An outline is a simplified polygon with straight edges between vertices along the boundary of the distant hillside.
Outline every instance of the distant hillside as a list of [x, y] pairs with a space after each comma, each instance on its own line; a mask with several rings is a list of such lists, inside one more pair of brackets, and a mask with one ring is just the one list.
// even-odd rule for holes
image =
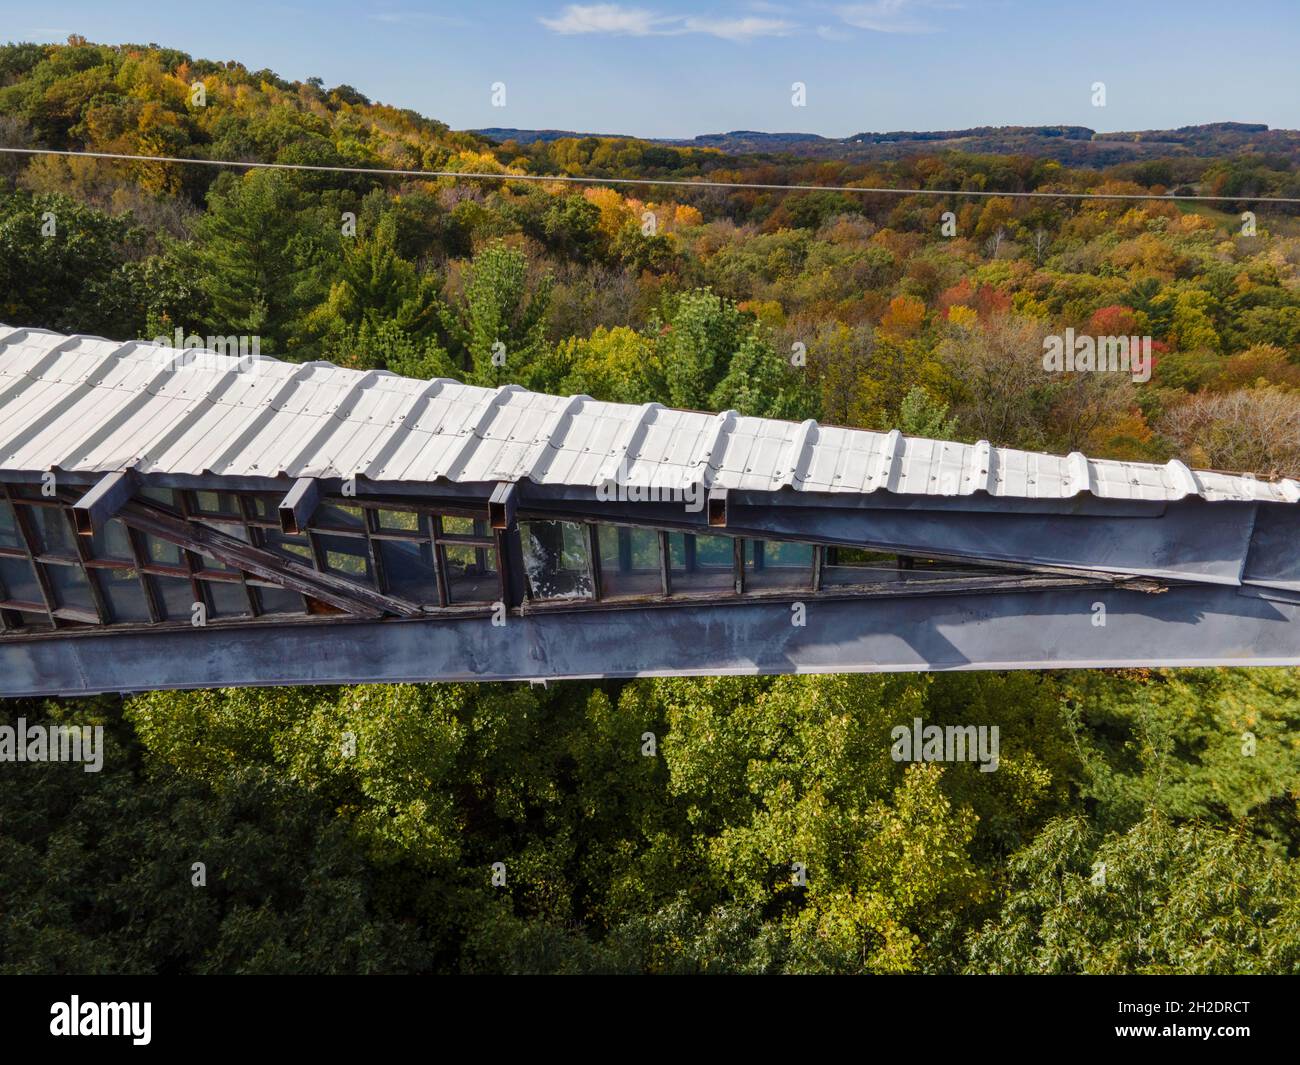
[[[439, 169], [480, 166], [486, 141], [414, 112], [374, 102], [347, 84], [327, 88], [318, 77], [301, 82], [282, 78], [270, 70], [250, 70], [239, 62], [199, 59], [179, 50], [148, 45], [99, 45], [74, 35], [66, 45], [22, 44], [0, 46], [0, 145], [100, 151], [133, 155], [158, 154], [305, 164]], [[152, 194], [186, 191], [197, 204], [216, 173], [161, 166], [131, 168], [131, 180]], [[69, 162], [47, 158], [38, 166], [48, 187], [68, 190], [74, 180], [94, 182], [95, 176], [128, 173], [127, 166], [76, 169]], [[0, 173], [14, 172], [11, 159]], [[112, 195], [108, 184], [97, 194]]]
[[[960, 130], [865, 132], [844, 138], [829, 138], [807, 133], [770, 133], [740, 130], [681, 139], [640, 139], [663, 145], [713, 148], [729, 154], [778, 156], [867, 162], [896, 160], [920, 152], [955, 150], [969, 153], [1044, 156], [1075, 166], [1100, 167], [1155, 158], [1180, 156], [1210, 158], [1247, 154], [1272, 154], [1300, 161], [1300, 131], [1269, 128], [1266, 124], [1221, 122], [1165, 130], [1126, 131], [1103, 133], [1083, 126], [986, 126]], [[471, 131], [499, 142], [513, 141], [520, 145], [592, 136], [621, 137], [625, 135], [580, 133], [572, 131], [489, 128]]]
[[[501, 127], [491, 127], [476, 130], [466, 131], [499, 142], [513, 141], [521, 145], [528, 145], [539, 142], [551, 142], [559, 140], [593, 137], [604, 139], [619, 139], [653, 141], [649, 138], [636, 138], [627, 134], [594, 134], [577, 131], [551, 129], [531, 130]], [[687, 142], [663, 142], [676, 144]]]

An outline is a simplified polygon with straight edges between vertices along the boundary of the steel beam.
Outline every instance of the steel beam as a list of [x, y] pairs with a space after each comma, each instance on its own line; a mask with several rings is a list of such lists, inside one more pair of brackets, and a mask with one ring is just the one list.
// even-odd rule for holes
[[199, 523], [189, 523], [144, 504], [135, 502], [125, 506], [118, 517], [129, 527], [165, 540], [291, 590], [317, 599], [357, 617], [378, 617], [387, 614], [403, 617], [420, 616], [423, 612], [419, 605], [332, 574], [318, 571], [304, 564], [256, 547]]
[[713, 527], [726, 527], [728, 523], [728, 490], [724, 488], [718, 488], [714, 487], [709, 490], [707, 501], [707, 523]]
[[282, 532], [287, 535], [304, 535], [319, 504], [320, 496], [319, 483], [315, 478], [298, 478], [277, 508]]
[[125, 469], [106, 474], [72, 506], [71, 510], [77, 533], [82, 536], [91, 536], [102, 529], [107, 522], [130, 500], [136, 489], [137, 479], [132, 469]]
[[[1232, 587], [1181, 585], [1159, 595], [1097, 587], [997, 594], [807, 601], [804, 627], [791, 626], [789, 602], [738, 600], [731, 605], [689, 604], [640, 609], [574, 609], [514, 614], [500, 627], [484, 611], [465, 617], [371, 622], [329, 621], [120, 632], [0, 639], [0, 695], [11, 697], [220, 686], [619, 678], [646, 676], [1177, 666], [1300, 666], [1300, 595], [1273, 598]], [[1098, 602], [1105, 607], [1105, 625], [1096, 625]]]
[[[775, 503], [730, 505], [728, 533], [759, 538], [766, 533], [780, 538], [862, 546], [924, 557], [935, 555], [999, 562], [1234, 585], [1239, 583], [1250, 545], [1257, 507], [1267, 506], [1250, 502], [1207, 502], [1199, 499], [1170, 504], [1160, 517], [1106, 517], [1095, 515], [1021, 514], [1010, 508], [1003, 512], [954, 512], [893, 509], [785, 507]], [[1287, 522], [1300, 531], [1300, 509], [1284, 508]]]
[[519, 495], [517, 483], [503, 482], [497, 485], [489, 499], [488, 510], [491, 529], [504, 530], [509, 529], [515, 522]]

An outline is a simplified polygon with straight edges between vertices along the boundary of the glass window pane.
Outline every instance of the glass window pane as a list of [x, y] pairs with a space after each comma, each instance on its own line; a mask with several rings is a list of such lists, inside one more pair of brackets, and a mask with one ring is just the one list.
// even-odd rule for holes
[[288, 536], [278, 530], [268, 529], [261, 531], [263, 546], [268, 549], [305, 562], [310, 565], [312, 561], [312, 553], [306, 536]]
[[146, 486], [138, 490], [139, 495], [152, 502], [174, 510], [179, 510], [174, 492], [170, 489]]
[[786, 589], [811, 588], [813, 545], [786, 542], [745, 540], [745, 589], [750, 592], [774, 589]]
[[995, 567], [983, 566], [978, 564], [902, 556], [900, 560], [905, 578], [915, 580], [939, 580], [980, 575], [994, 575], [1008, 572]]
[[264, 585], [255, 586], [255, 593], [258, 599], [259, 611], [264, 614], [273, 613], [288, 613], [301, 614], [305, 612], [303, 600], [300, 594], [282, 588]]
[[23, 546], [19, 536], [12, 507], [7, 501], [0, 501], [0, 547], [18, 548]]
[[32, 565], [24, 559], [0, 557], [0, 581], [7, 595], [8, 600], [35, 603], [43, 603], [40, 589]]
[[210, 600], [210, 612], [217, 617], [229, 617], [248, 616], [250, 612], [249, 604], [242, 585], [236, 582], [216, 581], [204, 581], [203, 585]]
[[592, 598], [593, 592], [590, 570], [589, 548], [586, 527], [579, 523], [560, 521], [520, 522], [523, 559], [532, 598]]
[[241, 524], [229, 523], [217, 521], [205, 521], [202, 524], [233, 538], [246, 542], [248, 541], [248, 535], [245, 526]]
[[319, 541], [325, 556], [326, 570], [359, 582], [373, 584], [367, 541], [361, 537], [321, 535]]
[[125, 561], [134, 561], [127, 528], [120, 521], [111, 520], [99, 530], [94, 532], [90, 540], [90, 553], [92, 558]]
[[76, 548], [70, 523], [62, 508], [54, 507], [27, 507], [27, 511], [36, 535], [39, 553], [44, 553], [76, 557]]
[[676, 532], [669, 535], [671, 589], [674, 595], [682, 594], [711, 593], [735, 591], [733, 539], [724, 536], [688, 534]]
[[598, 527], [602, 595], [606, 598], [625, 596], [661, 595], [662, 591], [659, 536], [655, 530], [602, 525]]
[[828, 561], [832, 564], [846, 566], [855, 566], [875, 568], [897, 568], [898, 557], [895, 553], [875, 551], [870, 549], [840, 546], [827, 547]]
[[496, 569], [496, 553], [494, 548], [478, 547], [471, 545], [447, 544], [443, 546], [448, 582], [448, 596], [450, 604], [485, 603], [496, 602], [500, 597], [500, 587]]
[[194, 495], [196, 509], [202, 514], [221, 514], [235, 516], [241, 516], [237, 497], [232, 493], [222, 492], [196, 491]]
[[432, 546], [427, 542], [377, 541], [377, 546], [389, 590], [394, 594], [424, 604], [439, 604]]
[[319, 505], [310, 522], [311, 527], [322, 527], [360, 530], [365, 528], [363, 510], [359, 507], [328, 503]]
[[490, 537], [491, 533], [486, 518], [477, 518], [461, 516], [445, 515], [440, 517], [441, 531], [442, 536]]
[[53, 628], [52, 623], [47, 615], [27, 612], [20, 612], [19, 616], [23, 627], [34, 629], [43, 629], [47, 630]]
[[56, 606], [76, 608], [94, 613], [95, 607], [87, 577], [78, 566], [49, 564], [45, 569], [54, 597]]
[[146, 545], [146, 557], [149, 561], [162, 565], [180, 566], [184, 565], [181, 548], [170, 542], [145, 533], [144, 537]]
[[242, 497], [250, 506], [251, 511], [256, 518], [274, 522], [278, 524], [278, 506], [283, 496], [275, 496], [262, 494], [252, 495], [246, 494]]
[[191, 621], [194, 599], [190, 582], [184, 578], [154, 575], [149, 577], [161, 606], [166, 619], [172, 621]]
[[377, 512], [378, 525], [380, 529], [388, 531], [409, 532], [422, 532], [422, 516], [416, 512], [382, 509]]
[[136, 570], [99, 570], [100, 586], [110, 612], [111, 620], [116, 622], [147, 623], [150, 619], [144, 592], [140, 584]]
[[827, 547], [822, 577], [823, 587], [872, 584], [900, 580], [903, 575], [900, 570], [897, 556], [892, 553], [878, 552], [861, 548], [839, 547]]

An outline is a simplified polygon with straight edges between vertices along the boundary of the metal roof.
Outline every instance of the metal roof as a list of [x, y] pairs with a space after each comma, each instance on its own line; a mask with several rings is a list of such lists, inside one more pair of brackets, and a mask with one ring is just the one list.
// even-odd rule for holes
[[698, 483], [725, 489], [846, 493], [888, 492], [924, 496], [966, 496], [983, 490], [996, 497], [1058, 499], [1086, 492], [1104, 499], [1172, 501], [1196, 494], [1208, 500], [1300, 501], [1300, 482], [1191, 470], [1181, 462], [1151, 464], [1050, 455], [877, 432], [742, 416], [733, 411], [715, 414], [532, 393], [514, 384], [491, 390], [446, 379], [414, 380], [379, 370], [357, 371], [322, 362], [290, 363], [268, 358], [243, 363], [233, 356], [178, 351], [142, 341], [122, 342], [0, 325], [0, 471], [95, 473], [134, 467], [137, 472], [252, 477], [363, 477], [373, 481], [532, 482], [592, 488], [617, 475], [626, 461], [626, 481], [669, 488]]

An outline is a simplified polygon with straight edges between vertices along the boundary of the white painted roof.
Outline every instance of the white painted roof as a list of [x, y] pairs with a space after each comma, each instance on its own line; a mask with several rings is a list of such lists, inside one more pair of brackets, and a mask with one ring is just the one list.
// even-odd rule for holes
[[0, 471], [106, 472], [133, 466], [138, 472], [228, 476], [365, 477], [373, 481], [518, 481], [594, 487], [615, 474], [626, 459], [628, 480], [670, 487], [699, 482], [728, 489], [866, 493], [881, 489], [907, 495], [958, 496], [984, 491], [999, 497], [1058, 499], [1086, 492], [1107, 499], [1171, 501], [1195, 494], [1208, 500], [1300, 501], [1300, 482], [1190, 470], [1183, 463], [1149, 464], [1051, 455], [830, 426], [688, 411], [537, 394], [512, 385], [490, 390], [444, 379], [428, 381], [316, 362], [299, 364], [263, 358], [250, 365], [229, 356], [202, 354], [191, 365], [176, 366], [177, 351], [143, 342], [122, 342], [0, 325]]

